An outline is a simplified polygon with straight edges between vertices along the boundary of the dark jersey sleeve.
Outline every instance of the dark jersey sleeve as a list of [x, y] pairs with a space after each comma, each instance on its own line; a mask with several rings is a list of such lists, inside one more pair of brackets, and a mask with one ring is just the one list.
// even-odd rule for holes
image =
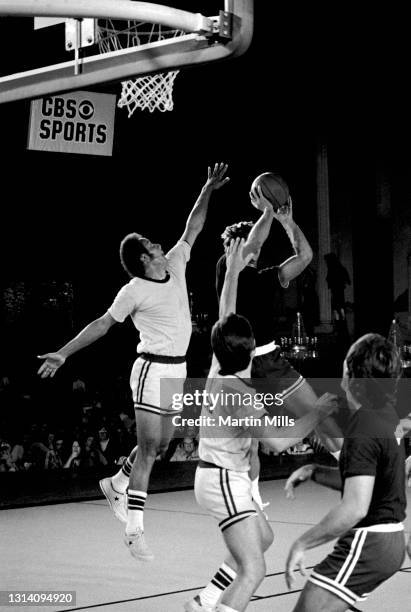
[[341, 467], [342, 477], [345, 479], [354, 476], [366, 475], [371, 476], [375, 476], [377, 472], [377, 466], [381, 451], [377, 440], [366, 436], [360, 436], [346, 439], [343, 456], [343, 463]]

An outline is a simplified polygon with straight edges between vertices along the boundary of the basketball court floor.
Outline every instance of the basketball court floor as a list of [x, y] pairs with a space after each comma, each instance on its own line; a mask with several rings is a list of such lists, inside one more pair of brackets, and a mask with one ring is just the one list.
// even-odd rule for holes
[[[145, 517], [147, 537], [157, 557], [153, 563], [139, 563], [130, 556], [122, 541], [123, 525], [115, 519], [104, 500], [5, 510], [0, 513], [0, 539], [3, 553], [0, 574], [1, 590], [31, 590], [76, 591], [76, 604], [56, 606], [14, 606], [8, 609], [40, 612], [44, 610], [93, 610], [97, 612], [182, 612], [184, 602], [195, 595], [208, 581], [225, 556], [224, 547], [216, 522], [197, 506], [193, 490], [149, 495]], [[292, 592], [288, 592], [284, 578], [285, 561], [290, 545], [296, 537], [318, 521], [338, 499], [338, 493], [323, 488], [310, 482], [297, 489], [295, 501], [286, 500], [283, 492], [284, 480], [261, 482], [262, 499], [271, 503], [266, 512], [275, 534], [274, 544], [266, 555], [267, 576], [247, 609], [253, 612], [273, 611], [284, 612], [292, 610], [304, 581], [299, 577]], [[402, 570], [355, 609], [368, 612], [380, 609], [402, 612], [410, 608], [411, 561], [406, 557]], [[327, 545], [307, 553], [307, 567], [311, 567], [324, 556], [332, 545]], [[407, 535], [411, 528], [411, 521], [406, 519]], [[411, 502], [411, 491], [407, 490], [408, 502]]]

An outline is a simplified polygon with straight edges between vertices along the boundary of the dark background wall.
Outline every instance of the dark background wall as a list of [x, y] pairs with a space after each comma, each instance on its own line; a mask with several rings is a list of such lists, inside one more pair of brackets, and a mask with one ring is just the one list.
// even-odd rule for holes
[[[90, 319], [103, 313], [126, 278], [119, 264], [118, 245], [125, 232], [139, 231], [170, 248], [183, 231], [185, 220], [206, 176], [207, 165], [221, 160], [229, 163], [232, 182], [222, 191], [214, 195], [206, 229], [196, 245], [188, 275], [190, 287], [203, 309], [215, 314], [213, 283], [215, 261], [222, 251], [219, 236], [227, 224], [240, 220], [258, 218], [248, 201], [249, 186], [256, 173], [277, 169], [291, 185], [295, 216], [315, 249], [318, 243], [317, 231], [315, 170], [317, 142], [327, 142], [329, 151], [332, 246], [352, 274], [357, 334], [372, 329], [386, 333], [392, 313], [394, 300], [406, 287], [404, 261], [410, 242], [409, 190], [410, 132], [408, 78], [409, 53], [401, 14], [363, 13], [345, 6], [332, 12], [312, 7], [301, 12], [301, 7], [257, 1], [254, 41], [246, 55], [231, 62], [203, 66], [180, 73], [175, 86], [175, 110], [171, 113], [138, 113], [128, 120], [126, 111], [117, 109], [113, 157], [107, 158], [26, 151], [29, 110], [28, 101], [0, 106], [2, 154], [2, 208], [0, 233], [1, 281], [4, 288], [18, 280], [26, 282], [33, 297], [42, 281], [70, 281], [74, 289], [68, 318], [41, 308], [45, 296], [33, 301], [38, 305], [25, 310], [25, 318], [3, 327], [3, 360], [8, 360], [12, 350], [15, 360], [55, 348]], [[45, 55], [47, 37], [58, 37], [58, 33], [42, 33], [36, 44], [24, 50], [24, 40], [31, 41], [31, 23], [19, 20], [20, 44], [12, 55], [16, 19], [2, 19], [2, 72], [20, 69], [20, 63], [29, 64], [34, 54]], [[280, 227], [275, 227], [263, 255], [267, 262], [277, 263], [289, 255], [289, 246]], [[391, 193], [391, 210], [378, 213], [377, 177], [383, 172]], [[208, 11], [219, 3], [189, 3], [190, 10]], [[126, 338], [134, 350], [135, 338], [117, 329], [114, 333]], [[103, 91], [119, 91], [110, 84]]]

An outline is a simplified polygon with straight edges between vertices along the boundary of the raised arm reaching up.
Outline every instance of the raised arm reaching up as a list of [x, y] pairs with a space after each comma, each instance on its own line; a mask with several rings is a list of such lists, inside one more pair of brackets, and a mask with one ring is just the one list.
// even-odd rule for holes
[[312, 260], [313, 254], [312, 250], [304, 234], [300, 228], [295, 222], [293, 218], [292, 201], [289, 196], [289, 205], [280, 208], [277, 213], [274, 213], [274, 218], [282, 225], [286, 232], [293, 248], [295, 254], [279, 265], [278, 273], [279, 279], [281, 284], [286, 287], [290, 281], [297, 277], [309, 264]]
[[250, 192], [250, 198], [253, 205], [256, 209], [262, 212], [262, 214], [251, 230], [245, 245], [244, 252], [245, 256], [249, 253], [258, 253], [267, 239], [269, 235], [272, 223], [275, 217], [273, 207], [269, 200], [264, 197], [260, 186], [255, 189], [256, 190]]
[[213, 170], [209, 166], [207, 179], [193, 208], [187, 220], [185, 230], [180, 240], [186, 241], [191, 247], [202, 230], [206, 219], [210, 197], [213, 191], [218, 190], [230, 180], [226, 175], [228, 165], [223, 163], [215, 163]]
[[253, 253], [244, 256], [244, 248], [245, 240], [238, 238], [231, 241], [226, 252], [226, 271], [225, 278], [220, 301], [219, 316], [219, 320], [231, 313], [236, 313], [236, 306], [238, 282], [238, 276], [251, 258]]

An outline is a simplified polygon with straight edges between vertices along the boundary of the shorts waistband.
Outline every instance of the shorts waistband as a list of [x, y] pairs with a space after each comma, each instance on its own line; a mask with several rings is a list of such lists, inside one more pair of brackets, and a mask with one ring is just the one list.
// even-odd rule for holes
[[200, 459], [198, 462], [198, 467], [212, 469], [222, 469], [221, 467], [211, 462], [208, 462]]
[[379, 524], [375, 525], [367, 526], [363, 528], [356, 528], [355, 531], [364, 530], [368, 532], [385, 533], [389, 533], [403, 531], [404, 527], [403, 523], [389, 523], [385, 524]]
[[138, 356], [148, 361], [159, 363], [170, 364], [180, 364], [186, 362], [186, 356], [170, 356], [156, 355], [148, 353], [139, 353]]
[[255, 352], [255, 356], [261, 356], [269, 353], [279, 348], [279, 346], [275, 344], [275, 341], [271, 341], [270, 343], [260, 346], [256, 347]]

